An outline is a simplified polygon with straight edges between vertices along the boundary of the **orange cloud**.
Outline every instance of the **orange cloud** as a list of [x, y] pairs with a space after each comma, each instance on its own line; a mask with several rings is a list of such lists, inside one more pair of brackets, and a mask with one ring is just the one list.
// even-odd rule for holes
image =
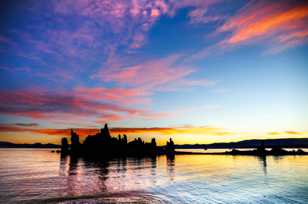
[[[58, 136], [70, 136], [70, 133], [71, 129], [35, 129], [31, 132], [42, 134]], [[99, 129], [91, 128], [76, 128], [78, 129], [73, 129], [77, 131], [80, 136], [84, 136], [91, 135], [95, 134], [99, 132]]]
[[[182, 134], [195, 135], [197, 134], [202, 135], [214, 135], [218, 136], [229, 135], [233, 132], [229, 132], [221, 128], [207, 127], [160, 127], [138, 128], [123, 128], [119, 127], [117, 128], [110, 128], [111, 133], [115, 135], [122, 134], [131, 134], [129, 135], [136, 134], [134, 135], [151, 134], [167, 135], [169, 136]], [[12, 125], [8, 124], [9, 125], [0, 125], [0, 132], [24, 132], [26, 131], [36, 133], [49, 135], [68, 136], [70, 135], [70, 128], [60, 129], [39, 128], [21, 127], [17, 127], [16, 125]], [[98, 128], [73, 128], [79, 135], [84, 136], [91, 135], [95, 134], [100, 131]]]
[[302, 42], [306, 40], [308, 36], [307, 34], [308, 26], [307, 22], [308, 18], [308, 4], [302, 4], [302, 5], [279, 1], [272, 3], [265, 1], [258, 1], [254, 3], [250, 3], [245, 7], [236, 15], [228, 20], [223, 26], [218, 29], [219, 32], [232, 32], [231, 36], [224, 41], [224, 43], [233, 45], [261, 38], [268, 38], [275, 42], [280, 42], [288, 43], [289, 47], [293, 45], [295, 40]]

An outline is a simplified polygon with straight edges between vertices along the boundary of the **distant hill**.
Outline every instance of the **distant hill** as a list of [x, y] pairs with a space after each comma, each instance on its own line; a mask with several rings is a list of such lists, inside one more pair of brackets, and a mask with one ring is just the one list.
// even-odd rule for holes
[[38, 143], [30, 144], [17, 144], [9, 142], [1, 141], [0, 142], [0, 148], [58, 148], [62, 147], [59, 145], [49, 143], [47, 144]]
[[308, 148], [308, 138], [289, 138], [285, 139], [275, 139], [255, 140], [245, 140], [237, 142], [223, 143], [202, 144], [186, 145], [175, 145], [175, 148], [192, 149], [203, 149], [205, 148], [210, 149], [222, 149], [243, 148], [255, 148], [260, 147], [262, 140], [264, 143], [265, 147], [270, 148], [274, 147], [291, 148]]

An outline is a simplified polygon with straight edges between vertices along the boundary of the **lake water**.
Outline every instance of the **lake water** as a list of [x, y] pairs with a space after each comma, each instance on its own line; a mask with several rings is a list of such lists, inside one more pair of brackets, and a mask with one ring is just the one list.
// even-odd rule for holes
[[172, 159], [168, 159], [164, 156], [153, 158], [136, 159], [132, 158], [97, 162], [87, 161], [80, 159], [60, 158], [60, 154], [52, 153], [48, 150], [36, 149], [0, 149], [0, 203], [107, 203], [129, 202], [137, 203], [271, 203], [308, 203], [308, 156], [290, 156], [261, 158], [252, 156], [206, 155], [179, 155]]

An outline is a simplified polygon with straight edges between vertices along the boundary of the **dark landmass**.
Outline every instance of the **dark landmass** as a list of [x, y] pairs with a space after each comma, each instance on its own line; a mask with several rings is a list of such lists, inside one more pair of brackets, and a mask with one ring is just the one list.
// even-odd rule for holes
[[223, 143], [202, 144], [197, 144], [191, 145], [185, 144], [187, 145], [175, 145], [175, 148], [182, 149], [231, 149], [238, 148], [236, 149], [247, 148], [257, 148], [259, 147], [261, 142], [263, 142], [267, 149], [268, 148], [280, 147], [281, 148], [308, 148], [308, 138], [289, 138], [285, 139], [275, 139], [255, 140], [245, 140], [237, 142]]
[[259, 151], [258, 149], [252, 150], [243, 150], [233, 149], [229, 151], [221, 152], [192, 152], [176, 151], [175, 154], [178, 155], [201, 155], [199, 154], [206, 155], [243, 155], [262, 156], [271, 156], [269, 155], [275, 156], [294, 155], [308, 155], [308, 152], [306, 152], [301, 149], [293, 150], [289, 151], [282, 148], [273, 148], [270, 150]]
[[[256, 148], [252, 150], [239, 150], [235, 148], [234, 148], [230, 151], [228, 151], [216, 153], [215, 152], [211, 153], [203, 152], [205, 153], [199, 152], [201, 153], [185, 152], [177, 151], [176, 154], [209, 154], [236, 155], [246, 155], [263, 156], [267, 156], [271, 155], [275, 156], [292, 155], [308, 155], [308, 152], [303, 151], [302, 149], [292, 150], [287, 150], [283, 149], [283, 145], [284, 143], [277, 143], [279, 142], [273, 143], [271, 139], [270, 142], [262, 140], [254, 140], [253, 144]], [[240, 145], [241, 148], [248, 148], [243, 146]], [[225, 148], [227, 146], [225, 145], [220, 145]], [[252, 146], [248, 147], [252, 149]], [[231, 144], [229, 143], [223, 143], [226, 144]], [[232, 147], [236, 146], [237, 145], [233, 145]], [[244, 143], [247, 141], [243, 141]], [[277, 145], [281, 144], [281, 146]], [[239, 143], [234, 143], [237, 144]], [[289, 147], [291, 146], [286, 146]]]
[[87, 136], [83, 143], [80, 143], [78, 134], [72, 130], [71, 131], [70, 145], [67, 138], [62, 138], [61, 143], [61, 156], [69, 155], [75, 157], [83, 157], [99, 159], [105, 158], [118, 157], [128, 157], [126, 156], [135, 157], [154, 156], [161, 155], [174, 156], [175, 153], [174, 148], [174, 143], [171, 138], [167, 141], [166, 146], [162, 147], [157, 147], [155, 139], [153, 137], [150, 143], [145, 143], [140, 137], [128, 142], [126, 134], [117, 136], [119, 137], [112, 137], [110, 134], [109, 129], [107, 124], [103, 127], [100, 132], [94, 135]]
[[40, 143], [28, 144], [17, 144], [9, 142], [0, 141], [0, 148], [61, 148], [61, 145], [51, 144], [52, 143], [44, 144]]

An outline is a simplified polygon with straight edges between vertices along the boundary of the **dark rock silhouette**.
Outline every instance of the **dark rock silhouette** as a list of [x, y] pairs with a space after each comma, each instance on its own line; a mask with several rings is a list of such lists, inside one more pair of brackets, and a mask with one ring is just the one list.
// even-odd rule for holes
[[298, 150], [294, 152], [298, 155], [303, 155], [308, 154], [306, 152], [301, 149], [298, 149]]
[[175, 153], [174, 143], [172, 139], [170, 138], [168, 142], [167, 140], [166, 149], [166, 154], [169, 156], [173, 156]]
[[79, 141], [79, 135], [72, 130], [71, 131], [71, 143], [70, 152], [73, 154], [79, 154], [80, 152], [81, 147], [80, 147], [81, 145]]
[[154, 156], [162, 154], [174, 155], [174, 143], [171, 138], [166, 147], [157, 147], [155, 138], [152, 138], [151, 142], [149, 143], [144, 142], [140, 137], [128, 142], [126, 134], [122, 135], [124, 136], [118, 135], [117, 139], [116, 137], [111, 137], [107, 123], [103, 128], [102, 128], [98, 134], [92, 135], [87, 136], [82, 145], [79, 141], [79, 135], [71, 129], [71, 144], [68, 150], [68, 145], [66, 137], [62, 139], [62, 147], [61, 149], [63, 154], [69, 154], [75, 156], [84, 156], [90, 158], [98, 158], [121, 157], [132, 156], [136, 157], [149, 156]]
[[265, 144], [263, 140], [260, 141], [260, 146], [257, 148], [256, 153], [261, 156], [266, 155], [266, 153]]
[[61, 152], [63, 155], [67, 155], [69, 151], [69, 146], [67, 138], [62, 138], [61, 143]]

